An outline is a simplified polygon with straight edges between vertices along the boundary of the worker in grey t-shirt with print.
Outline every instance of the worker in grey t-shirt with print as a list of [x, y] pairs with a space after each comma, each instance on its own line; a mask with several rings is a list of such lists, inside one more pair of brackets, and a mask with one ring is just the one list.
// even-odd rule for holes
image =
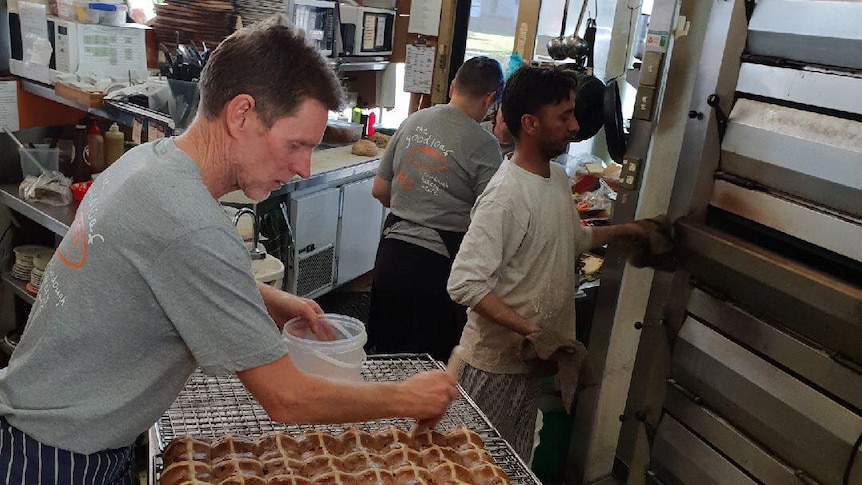
[[341, 107], [340, 84], [320, 54], [278, 16], [261, 25], [238, 31], [222, 42], [209, 58], [200, 79], [201, 103], [195, 121], [181, 136], [145, 144], [130, 151], [101, 174], [82, 201], [75, 220], [50, 263], [21, 340], [0, 383], [0, 466], [6, 483], [134, 483], [132, 443], [167, 410], [197, 366], [210, 375], [235, 373], [273, 420], [286, 423], [348, 423], [391, 417], [432, 418], [443, 413], [458, 393], [453, 378], [440, 371], [419, 374], [398, 383], [341, 383], [298, 371], [286, 353], [279, 330], [287, 320], [300, 314], [310, 319], [322, 312], [318, 304], [254, 282], [248, 251], [216, 199], [229, 192], [241, 189], [250, 199], [261, 200], [294, 176], [309, 176], [311, 151], [321, 140], [329, 110]]
[[457, 72], [450, 88], [451, 102], [417, 111], [404, 121], [387, 146], [374, 182], [373, 194], [385, 206], [391, 208], [379, 246], [374, 271], [369, 322], [369, 351], [381, 353], [404, 352], [426, 352], [438, 359], [446, 360], [460, 337], [466, 318], [466, 308], [453, 303], [446, 292], [446, 284], [451, 266], [470, 221], [470, 209], [502, 162], [498, 141], [478, 124], [503, 92], [503, 74], [498, 62], [486, 57], [476, 57], [465, 62]]

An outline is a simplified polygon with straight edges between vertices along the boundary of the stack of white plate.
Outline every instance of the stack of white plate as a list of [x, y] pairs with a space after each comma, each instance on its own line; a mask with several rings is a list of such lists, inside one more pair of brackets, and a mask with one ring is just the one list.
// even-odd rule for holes
[[24, 245], [13, 248], [13, 252], [15, 255], [15, 262], [12, 269], [12, 275], [17, 279], [25, 281], [29, 281], [31, 278], [31, 273], [34, 266], [33, 261], [34, 255], [44, 246], [30, 245]]
[[37, 291], [41, 285], [44, 274], [47, 266], [54, 254], [54, 250], [50, 248], [44, 247], [33, 256], [33, 267], [31, 274], [30, 283]]

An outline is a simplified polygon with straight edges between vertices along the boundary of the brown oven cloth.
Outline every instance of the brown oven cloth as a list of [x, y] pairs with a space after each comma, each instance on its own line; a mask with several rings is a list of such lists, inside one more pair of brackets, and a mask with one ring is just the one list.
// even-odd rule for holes
[[649, 267], [662, 271], [674, 271], [677, 263], [674, 228], [665, 214], [651, 218], [638, 220], [633, 222], [644, 230], [647, 236], [645, 240], [637, 240], [628, 238], [620, 241], [623, 253], [629, 263], [638, 268]]
[[524, 337], [520, 344], [519, 357], [524, 361], [537, 359], [557, 364], [557, 369], [554, 379], [555, 385], [561, 391], [563, 403], [567, 412], [571, 411], [575, 393], [578, 385], [587, 351], [584, 345], [576, 340], [564, 337], [555, 332], [548, 330], [540, 330]]

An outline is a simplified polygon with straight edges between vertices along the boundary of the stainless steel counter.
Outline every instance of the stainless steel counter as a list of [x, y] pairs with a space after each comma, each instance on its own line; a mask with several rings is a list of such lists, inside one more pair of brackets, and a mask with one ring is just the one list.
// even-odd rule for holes
[[355, 178], [372, 174], [376, 171], [379, 165], [379, 159], [374, 159], [347, 166], [336, 168], [318, 173], [314, 173], [310, 177], [305, 179], [297, 178], [289, 182], [271, 193], [269, 197], [274, 197], [287, 194], [288, 193], [330, 183], [340, 180]]
[[10, 208], [62, 237], [67, 233], [70, 226], [73, 222], [79, 203], [75, 202], [71, 205], [58, 207], [42, 203], [23, 200], [18, 195], [18, 184], [0, 184], [0, 201]]
[[[75, 202], [71, 206], [58, 207], [38, 202], [25, 201], [18, 196], [18, 186], [14, 184], [0, 184], [0, 201], [16, 212], [32, 220], [62, 237], [66, 234], [75, 217], [79, 203]], [[336, 181], [353, 179], [375, 172], [380, 162], [375, 159], [312, 174], [309, 178], [304, 179], [298, 178], [289, 182], [270, 194], [269, 199], [275, 198], [296, 191], [332, 183]], [[241, 201], [223, 200], [228, 203], [242, 203]]]

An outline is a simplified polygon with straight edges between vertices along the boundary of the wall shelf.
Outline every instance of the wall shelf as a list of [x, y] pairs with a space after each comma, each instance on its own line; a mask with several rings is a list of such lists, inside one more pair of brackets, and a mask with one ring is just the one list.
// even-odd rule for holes
[[23, 215], [61, 237], [65, 236], [74, 219], [79, 204], [77, 202], [67, 206], [53, 206], [38, 202], [32, 202], [21, 199], [18, 195], [18, 184], [0, 184], [0, 201], [11, 209]]
[[31, 305], [35, 303], [35, 297], [26, 290], [26, 286], [27, 282], [18, 279], [13, 276], [11, 272], [2, 272], [2, 281], [12, 289], [14, 294], [22, 299]]
[[390, 63], [386, 58], [378, 57], [343, 57], [341, 58], [331, 58], [326, 60], [332, 68], [339, 72], [375, 71], [380, 71], [385, 70]]
[[154, 122], [171, 130], [175, 129], [173, 119], [168, 115], [127, 102], [116, 100], [105, 100], [102, 108], [93, 108], [57, 95], [52, 86], [21, 78], [20, 82], [24, 91], [60, 104], [74, 108], [86, 113], [116, 122], [121, 125], [132, 126], [135, 118]]

